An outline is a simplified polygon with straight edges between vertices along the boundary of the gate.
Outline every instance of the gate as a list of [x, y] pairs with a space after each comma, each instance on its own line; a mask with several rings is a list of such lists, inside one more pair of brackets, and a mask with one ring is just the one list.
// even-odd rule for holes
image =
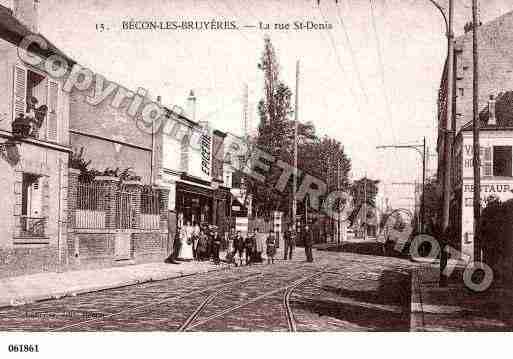
[[125, 190], [126, 189], [119, 189], [117, 196], [117, 228], [122, 229], [133, 229], [137, 228], [137, 210], [139, 206], [137, 193]]

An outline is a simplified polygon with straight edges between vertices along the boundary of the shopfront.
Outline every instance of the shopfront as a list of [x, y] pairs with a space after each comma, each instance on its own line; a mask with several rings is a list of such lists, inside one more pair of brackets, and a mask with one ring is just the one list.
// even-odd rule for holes
[[208, 185], [194, 182], [182, 179], [176, 182], [176, 210], [178, 218], [185, 223], [197, 224], [204, 223], [213, 224], [213, 191]]

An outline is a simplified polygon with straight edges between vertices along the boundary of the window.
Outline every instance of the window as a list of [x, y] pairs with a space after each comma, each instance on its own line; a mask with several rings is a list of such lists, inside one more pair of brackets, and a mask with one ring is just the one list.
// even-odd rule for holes
[[21, 206], [20, 227], [20, 237], [40, 237], [44, 236], [45, 231], [45, 218], [43, 217], [42, 210], [43, 207], [42, 203], [43, 199], [41, 182], [40, 179], [42, 177], [33, 174], [23, 173], [22, 180]]
[[47, 140], [55, 142], [58, 141], [58, 125], [57, 121], [58, 91], [58, 84], [50, 79], [44, 74], [16, 65], [14, 72], [14, 90], [13, 119], [22, 114], [31, 119], [31, 131], [30, 135], [35, 138]]
[[493, 176], [493, 167], [492, 148], [490, 147], [481, 147], [480, 150], [480, 154], [482, 170], [483, 170], [481, 175], [487, 177]]
[[464, 95], [464, 88], [460, 88], [458, 89], [459, 95], [459, 96], [463, 97]]
[[493, 146], [493, 176], [512, 177], [512, 146]]

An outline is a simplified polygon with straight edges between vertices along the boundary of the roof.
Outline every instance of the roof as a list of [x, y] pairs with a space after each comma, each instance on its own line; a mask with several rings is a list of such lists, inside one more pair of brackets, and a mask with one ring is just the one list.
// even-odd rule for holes
[[[0, 5], [0, 38], [9, 42], [18, 47], [23, 38], [34, 33], [30, 31], [30, 29], [23, 24], [15, 17], [10, 9]], [[46, 58], [52, 55], [58, 55], [64, 58], [72, 67], [76, 62], [61, 51], [46, 38], [43, 35], [39, 34], [47, 43], [48, 47], [45, 51], [37, 46], [30, 46], [29, 50], [34, 53]]]
[[[513, 91], [507, 91], [498, 95], [496, 99], [495, 109], [496, 115], [496, 125], [492, 125], [488, 124], [489, 112], [487, 105], [479, 114], [480, 124], [480, 128], [485, 130], [488, 129], [494, 129], [498, 130], [503, 129], [509, 129], [513, 128]], [[470, 121], [461, 128], [461, 131], [469, 131], [473, 129], [473, 121]]]
[[[503, 26], [505, 22], [511, 21], [510, 17], [513, 17], [513, 11], [510, 11], [492, 20], [482, 24], [480, 24], [479, 29], [479, 33], [481, 34], [485, 31], [493, 31], [494, 28], [499, 27], [499, 28]], [[463, 41], [472, 37], [472, 30], [460, 35], [455, 38], [455, 49], [456, 51], [460, 50], [461, 51], [463, 47]]]

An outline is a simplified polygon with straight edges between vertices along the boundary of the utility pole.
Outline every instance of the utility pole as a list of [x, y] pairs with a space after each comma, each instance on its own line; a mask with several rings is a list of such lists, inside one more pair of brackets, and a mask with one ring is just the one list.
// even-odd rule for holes
[[473, 52], [473, 175], [474, 179], [473, 200], [474, 230], [474, 260], [482, 261], [481, 254], [481, 247], [479, 237], [479, 227], [481, 203], [480, 202], [480, 148], [479, 133], [480, 129], [478, 104], [479, 100], [478, 81], [478, 44], [477, 42], [479, 21], [477, 11], [477, 0], [472, 0], [472, 14], [473, 36], [472, 46]]
[[[444, 158], [443, 185], [443, 201], [442, 224], [442, 236], [444, 236], [449, 226], [450, 209], [451, 179], [451, 164], [452, 160], [451, 155], [452, 140], [453, 98], [454, 64], [454, 34], [453, 29], [454, 7], [454, 0], [449, 0], [449, 11], [447, 31], [448, 48], [447, 61], [447, 111], [445, 125], [443, 154]], [[445, 250], [445, 244], [441, 249], [439, 286], [444, 288], [447, 284], [444, 273], [447, 263], [447, 254]]]
[[296, 233], [298, 229], [296, 220], [297, 214], [297, 202], [296, 198], [297, 184], [297, 179], [298, 173], [297, 169], [298, 165], [298, 142], [298, 126], [299, 114], [298, 116], [299, 108], [299, 69], [300, 63], [297, 59], [296, 66], [296, 82], [295, 105], [295, 109], [294, 114], [295, 114], [294, 137], [294, 165], [293, 188], [292, 194], [293, 196], [292, 209], [292, 213], [293, 227]]
[[[337, 230], [337, 244], [340, 244], [341, 240], [341, 225], [340, 220], [341, 216], [341, 212], [340, 203], [339, 206], [338, 211]], [[340, 190], [340, 159], [338, 159], [337, 164], [337, 190]]]
[[364, 182], [364, 204], [363, 202], [364, 208], [364, 216], [363, 214], [364, 222], [364, 240], [368, 239], [367, 238], [367, 176], [365, 173]]
[[248, 84], [246, 83], [244, 84], [243, 97], [243, 120], [242, 118], [243, 124], [242, 122], [243, 128], [244, 137], [247, 141], [249, 135], [248, 112]]
[[420, 224], [421, 222], [420, 228], [421, 234], [425, 229], [425, 197], [425, 191], [426, 169], [426, 139], [424, 136], [423, 141], [423, 172], [422, 185], [421, 200], [420, 217], [421, 217]]
[[[422, 195], [421, 193], [422, 198], [420, 222], [421, 224], [420, 226], [421, 232], [424, 228], [425, 221], [424, 212], [424, 204], [423, 206], [424, 198], [425, 187], [426, 167], [426, 149], [425, 136], [422, 144], [406, 145], [386, 145], [376, 146], [376, 149], [399, 148], [407, 148], [414, 149], [420, 156], [422, 163]], [[398, 184], [406, 184], [404, 183], [395, 183]], [[418, 148], [422, 147], [422, 151]]]

